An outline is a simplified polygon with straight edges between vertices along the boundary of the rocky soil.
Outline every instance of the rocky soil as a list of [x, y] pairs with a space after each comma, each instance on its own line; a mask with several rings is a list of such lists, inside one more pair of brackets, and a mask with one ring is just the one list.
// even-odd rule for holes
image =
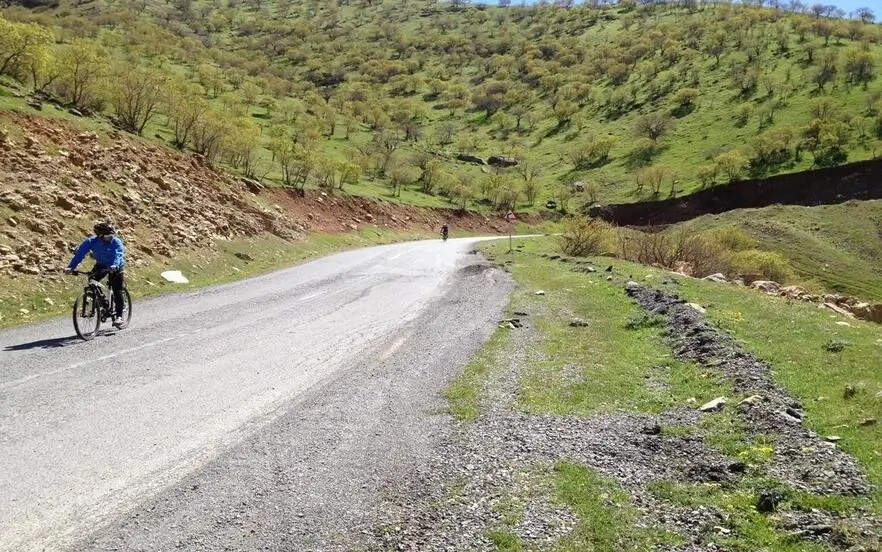
[[705, 276], [704, 280], [720, 283], [730, 283], [734, 285], [748, 286], [769, 295], [785, 297], [789, 300], [795, 300], [815, 303], [821, 308], [825, 308], [848, 318], [856, 318], [882, 324], [882, 303], [869, 303], [858, 298], [840, 294], [814, 294], [799, 286], [783, 286], [778, 282], [762, 279], [760, 275], [750, 275], [729, 281], [722, 273]]
[[424, 209], [350, 196], [336, 196], [309, 190], [305, 197], [232, 176], [206, 164], [200, 156], [149, 143], [122, 132], [99, 133], [79, 131], [61, 119], [42, 118], [15, 111], [0, 111], [0, 274], [17, 277], [50, 273], [68, 258], [72, 250], [90, 230], [95, 220], [109, 219], [115, 222], [127, 244], [130, 264], [135, 267], [154, 262], [163, 262], [183, 251], [211, 248], [216, 240], [231, 240], [269, 233], [290, 240], [301, 240], [308, 231], [347, 232], [366, 226], [404, 230], [439, 228], [442, 220], [450, 219], [455, 229], [493, 233], [504, 230], [502, 222], [475, 215], [458, 216], [451, 211]]
[[3, 118], [16, 124], [21, 137], [14, 137], [7, 129], [0, 137], [0, 273], [36, 274], [54, 268], [69, 257], [70, 252], [90, 230], [95, 220], [108, 219], [113, 220], [127, 239], [129, 259], [135, 267], [154, 258], [168, 258], [181, 249], [209, 246], [216, 239], [233, 239], [269, 232], [290, 240], [303, 236], [305, 225], [286, 213], [263, 207], [252, 199], [244, 185], [206, 165], [201, 158], [146, 144], [119, 133], [102, 137], [94, 132], [78, 132], [60, 121], [32, 117], [16, 112], [4, 112]]

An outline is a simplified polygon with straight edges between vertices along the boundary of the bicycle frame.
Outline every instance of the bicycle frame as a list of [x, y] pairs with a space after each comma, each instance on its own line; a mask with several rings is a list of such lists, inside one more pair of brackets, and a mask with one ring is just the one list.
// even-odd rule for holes
[[78, 271], [75, 270], [70, 273], [78, 275], [84, 275], [88, 278], [87, 283], [83, 289], [84, 293], [93, 292], [98, 300], [98, 314], [102, 323], [107, 321], [111, 316], [113, 305], [113, 294], [109, 293], [109, 289], [101, 281], [92, 278], [94, 272]]

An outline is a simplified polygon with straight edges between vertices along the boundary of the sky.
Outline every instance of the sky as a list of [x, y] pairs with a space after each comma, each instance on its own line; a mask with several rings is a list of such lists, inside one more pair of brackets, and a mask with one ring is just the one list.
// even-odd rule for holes
[[[870, 8], [873, 12], [876, 18], [876, 23], [882, 23], [882, 0], [801, 0], [803, 4], [810, 6], [814, 4], [819, 3], [826, 5], [834, 5], [844, 10], [848, 14], [859, 8], [866, 7]], [[485, 3], [491, 4], [496, 2], [492, 0], [485, 0]], [[538, 0], [526, 0], [526, 3], [531, 4]], [[516, 0], [511, 3], [514, 5], [520, 3]], [[786, 5], [788, 0], [781, 2]]]
[[[836, 0], [832, 1], [822, 1], [818, 3], [834, 5], [850, 13], [858, 8], [867, 7], [873, 10], [875, 17], [876, 15], [877, 23], [882, 17], [882, 0]], [[817, 2], [807, 1], [803, 0], [803, 4], [812, 5]]]

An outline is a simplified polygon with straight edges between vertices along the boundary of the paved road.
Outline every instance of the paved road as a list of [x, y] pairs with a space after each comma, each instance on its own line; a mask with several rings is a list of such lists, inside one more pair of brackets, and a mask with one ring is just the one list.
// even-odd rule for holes
[[508, 279], [469, 253], [473, 239], [398, 244], [343, 253], [243, 282], [136, 302], [131, 328], [84, 343], [73, 337], [68, 318], [0, 333], [0, 550], [113, 549], [166, 550], [176, 547], [211, 550], [264, 548], [271, 538], [282, 549], [326, 549], [357, 527], [364, 533], [382, 485], [390, 485], [429, 452], [439, 409], [438, 393], [490, 333], [511, 289]]

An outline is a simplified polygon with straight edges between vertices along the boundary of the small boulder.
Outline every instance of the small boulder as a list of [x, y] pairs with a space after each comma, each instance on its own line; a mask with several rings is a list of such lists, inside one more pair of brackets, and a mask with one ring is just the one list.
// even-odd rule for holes
[[770, 513], [775, 511], [782, 498], [780, 494], [775, 491], [761, 491], [757, 499], [756, 506], [756, 510], [762, 513]]
[[727, 399], [725, 397], [721, 396], [710, 401], [699, 407], [699, 410], [703, 412], [708, 412], [715, 411], [720, 409], [727, 403]]
[[882, 303], [869, 304], [867, 303], [860, 303], [851, 308], [851, 312], [859, 319], [870, 321], [877, 323], [882, 323]]
[[819, 308], [826, 308], [843, 316], [850, 318], [854, 318], [855, 316], [852, 312], [836, 304], [830, 302], [826, 302], [819, 305]]
[[750, 286], [754, 288], [770, 294], [778, 294], [781, 288], [777, 282], [766, 280], [757, 280], [750, 283]]
[[569, 324], [570, 327], [587, 327], [589, 324], [584, 320], [580, 318], [574, 318]]
[[704, 277], [703, 280], [710, 281], [718, 283], [728, 283], [727, 277], [721, 273], [716, 273]]
[[488, 158], [487, 163], [488, 164], [495, 167], [509, 167], [516, 166], [518, 163], [517, 159], [509, 156], [499, 155], [493, 155]]
[[486, 165], [483, 159], [474, 155], [469, 154], [465, 153], [459, 153], [455, 156], [457, 160], [471, 163], [478, 165]]
[[161, 277], [170, 282], [175, 283], [180, 283], [184, 284], [189, 283], [189, 280], [183, 275], [181, 271], [177, 270], [171, 270], [169, 271], [165, 271], [160, 274]]
[[782, 296], [795, 299], [803, 299], [810, 295], [808, 291], [803, 288], [799, 286], [786, 286], [781, 288], [779, 294]]

